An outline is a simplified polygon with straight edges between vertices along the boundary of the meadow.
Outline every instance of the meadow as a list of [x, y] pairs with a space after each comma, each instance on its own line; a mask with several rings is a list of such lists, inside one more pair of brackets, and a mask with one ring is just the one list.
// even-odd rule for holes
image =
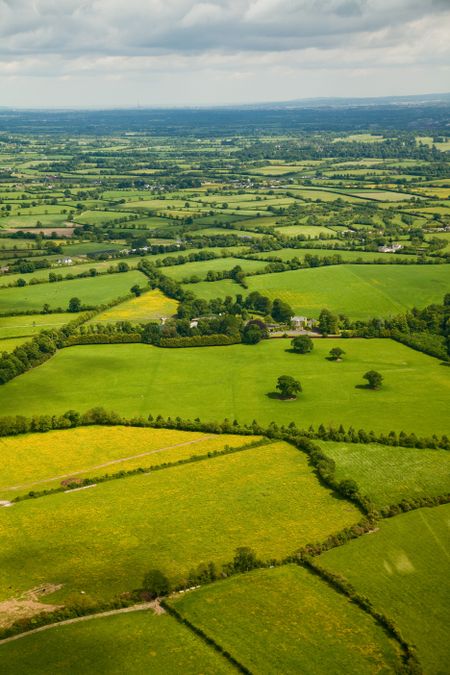
[[447, 450], [405, 448], [379, 445], [343, 443], [317, 441], [327, 455], [336, 462], [336, 476], [337, 480], [350, 479], [355, 480], [363, 494], [368, 495], [378, 507], [399, 503], [403, 499], [427, 496], [440, 496], [450, 492], [450, 454]]
[[171, 317], [176, 313], [178, 305], [177, 301], [167, 297], [158, 289], [154, 289], [141, 294], [139, 297], [129, 299], [102, 312], [88, 322], [95, 324], [105, 322], [128, 321], [136, 323], [144, 323], [164, 317]]
[[144, 288], [147, 284], [146, 278], [139, 270], [111, 275], [107, 275], [29, 286], [21, 288], [17, 287], [0, 289], [0, 313], [13, 312], [40, 311], [45, 304], [49, 304], [51, 309], [67, 308], [71, 297], [78, 297], [82, 305], [91, 306], [97, 306], [111, 301], [118, 297], [128, 295], [132, 286], [137, 284]]
[[57, 602], [83, 590], [89, 598], [104, 599], [140, 586], [147, 569], [160, 569], [176, 583], [185, 580], [191, 568], [202, 562], [214, 561], [218, 565], [231, 560], [237, 546], [251, 546], [261, 558], [283, 557], [309, 542], [320, 540], [358, 521], [361, 515], [356, 508], [320, 485], [309, 466], [306, 455], [286, 443], [278, 442], [229, 455], [99, 484], [95, 487], [17, 503], [3, 511], [0, 521], [0, 598], [13, 597], [42, 583], [64, 584], [62, 590], [48, 597], [51, 602]]
[[78, 480], [85, 477], [100, 476], [110, 473], [142, 467], [157, 466], [166, 463], [223, 450], [225, 446], [238, 447], [255, 441], [259, 437], [232, 435], [224, 436], [174, 430], [116, 426], [112, 427], [87, 426], [64, 430], [0, 438], [0, 498], [10, 500], [19, 495], [50, 488], [59, 487], [63, 481]]
[[69, 321], [70, 317], [65, 313], [53, 313], [51, 314], [42, 314], [0, 317], [0, 340], [7, 338], [32, 336], [38, 333], [42, 330], [47, 330], [61, 326]]
[[[324, 307], [336, 313], [342, 313], [353, 319], [367, 319], [376, 316], [385, 317], [402, 313], [414, 306], [423, 307], [429, 304], [441, 301], [450, 286], [450, 268], [446, 265], [344, 265], [306, 269], [248, 277], [248, 292], [257, 291], [272, 298], [278, 297], [291, 305], [296, 314], [317, 318]], [[210, 299], [233, 293], [230, 282], [225, 281], [198, 283], [194, 289], [198, 296]], [[234, 294], [241, 291], [236, 284]]]
[[415, 260], [417, 256], [405, 254], [394, 254], [354, 250], [346, 250], [326, 248], [291, 248], [287, 247], [280, 250], [258, 253], [258, 257], [262, 259], [274, 257], [279, 258], [284, 261], [296, 258], [301, 260], [308, 254], [322, 258], [337, 255], [346, 261], [355, 261], [360, 260], [369, 263], [376, 261], [394, 261], [396, 256], [402, 255], [400, 260], [406, 259], [411, 260]]
[[307, 673], [313, 675], [324, 675], [330, 673], [369, 674], [393, 672], [399, 665], [398, 647], [370, 617], [307, 570], [293, 565], [268, 570], [258, 570], [219, 582], [169, 601], [179, 613], [232, 654], [252, 673], [283, 674]]
[[437, 507], [409, 512], [381, 522], [379, 531], [351, 542], [345, 546], [330, 551], [319, 557], [319, 564], [347, 578], [359, 592], [369, 597], [375, 607], [394, 619], [407, 640], [416, 644], [419, 658], [427, 675], [441, 675], [446, 672], [450, 656], [448, 637], [448, 627], [450, 619], [450, 594], [448, 585], [450, 548], [448, 529], [450, 514], [450, 504]]
[[220, 675], [235, 672], [234, 668], [220, 655], [189, 630], [167, 614], [155, 615], [152, 610], [147, 610], [97, 619], [93, 618], [87, 621], [53, 628], [42, 633], [27, 636], [17, 641], [0, 646], [0, 658], [2, 666], [9, 675], [40, 675], [44, 673], [69, 673], [73, 675], [103, 675], [107, 673], [113, 675], [155, 673], [197, 675], [201, 673], [208, 675]]
[[170, 267], [165, 267], [162, 272], [167, 276], [179, 282], [192, 276], [196, 276], [203, 280], [209, 271], [228, 271], [239, 265], [245, 273], [249, 273], [263, 269], [267, 263], [261, 261], [241, 259], [239, 258], [228, 257], [226, 258], [220, 258], [212, 260], [189, 262], [183, 265], [177, 265]]
[[[242, 345], [180, 349], [166, 349], [140, 344], [78, 346], [61, 350], [51, 360], [0, 387], [0, 405], [4, 414], [32, 415], [51, 411], [56, 414], [72, 409], [83, 411], [99, 404], [128, 416], [148, 413], [212, 420], [235, 419], [250, 423], [255, 417], [261, 424], [295, 422], [304, 429], [311, 424], [344, 425], [384, 432], [404, 430], [422, 435], [449, 433], [448, 410], [450, 399], [450, 372], [438, 360], [387, 339], [357, 339], [341, 340], [320, 338], [314, 341], [314, 351], [306, 356], [289, 353], [290, 341], [285, 339], [266, 340], [254, 346]], [[300, 379], [303, 390], [296, 401], [281, 401], [274, 395], [277, 378], [285, 373]], [[362, 375], [370, 369], [378, 370], [385, 378], [381, 390], [373, 391], [357, 387], [364, 383]], [[345, 351], [344, 361], [337, 363], [326, 360], [330, 349], [340, 344]]]

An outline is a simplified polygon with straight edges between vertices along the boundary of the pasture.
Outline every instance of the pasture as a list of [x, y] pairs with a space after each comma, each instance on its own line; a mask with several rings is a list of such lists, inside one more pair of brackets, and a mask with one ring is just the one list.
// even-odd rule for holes
[[116, 298], [129, 294], [132, 286], [137, 284], [143, 287], [147, 285], [146, 277], [140, 271], [131, 271], [127, 272], [44, 284], [21, 287], [16, 287], [0, 289], [0, 313], [36, 311], [41, 310], [44, 304], [49, 304], [51, 309], [66, 309], [71, 298], [76, 296], [80, 299], [82, 306], [95, 306], [112, 301]]
[[70, 321], [70, 316], [66, 313], [53, 313], [51, 314], [42, 314], [0, 317], [0, 339], [18, 337], [27, 337], [32, 336], [38, 333], [42, 330], [47, 330], [60, 327], [64, 324]]
[[326, 675], [330, 673], [346, 673], [351, 674], [391, 672], [398, 668], [399, 651], [397, 646], [370, 617], [317, 577], [295, 564], [268, 570], [257, 570], [207, 586], [169, 601], [177, 611], [233, 655], [251, 672], [272, 675], [306, 673], [313, 675]]
[[94, 317], [89, 323], [115, 322], [118, 321], [129, 321], [135, 323], [144, 323], [164, 317], [171, 317], [177, 312], [178, 302], [164, 295], [159, 289], [154, 289], [112, 307]]
[[228, 271], [239, 265], [245, 273], [249, 273], [263, 269], [267, 263], [259, 261], [242, 259], [238, 258], [229, 257], [210, 260], [191, 262], [181, 265], [166, 267], [162, 270], [165, 275], [177, 281], [181, 281], [194, 276], [204, 280], [209, 271]]
[[193, 633], [167, 614], [155, 615], [151, 609], [102, 618], [94, 618], [74, 624], [59, 626], [38, 634], [30, 635], [9, 644], [0, 645], [0, 658], [2, 666], [9, 675], [41, 675], [45, 673], [69, 673], [73, 675], [124, 675], [140, 675], [144, 672], [155, 673], [196, 675], [200, 674], [219, 675], [236, 672], [228, 662]]
[[[435, 359], [388, 339], [359, 340], [321, 339], [314, 340], [314, 351], [306, 356], [289, 353], [290, 341], [283, 339], [266, 340], [254, 346], [240, 344], [228, 346], [181, 349], [165, 349], [143, 344], [89, 345], [67, 348], [58, 352], [51, 360], [0, 387], [0, 406], [4, 414], [32, 415], [51, 411], [56, 414], [71, 409], [83, 411], [99, 404], [128, 416], [149, 413], [211, 420], [236, 419], [250, 423], [255, 417], [261, 424], [295, 422], [304, 429], [311, 424], [344, 425], [384, 432], [403, 430], [423, 435], [449, 433], [448, 410], [450, 402], [450, 372]], [[296, 401], [281, 401], [273, 395], [278, 375], [289, 374], [300, 380], [304, 390]], [[377, 370], [386, 378], [380, 391], [360, 389], [363, 374], [370, 369]], [[339, 344], [346, 351], [345, 359], [339, 363], [327, 361], [329, 350]]]
[[376, 608], [395, 620], [406, 639], [415, 644], [425, 673], [432, 675], [440, 675], [446, 672], [450, 657], [450, 647], [448, 639], [448, 627], [450, 620], [450, 595], [448, 583], [449, 573], [450, 543], [448, 532], [450, 505], [443, 505], [430, 509], [426, 508], [403, 514], [381, 522], [379, 532], [360, 538], [320, 556], [319, 563], [334, 572], [345, 576], [359, 592], [369, 597]]
[[224, 436], [174, 430], [115, 426], [89, 426], [70, 429], [0, 438], [0, 498], [10, 500], [18, 495], [26, 494], [31, 490], [38, 491], [58, 487], [64, 482], [74, 481], [90, 476], [100, 476], [110, 473], [142, 467], [156, 466], [224, 449], [225, 445], [229, 447], [238, 447], [253, 442], [258, 437], [233, 435]]
[[190, 569], [202, 562], [214, 561], [218, 565], [230, 561], [237, 546], [250, 546], [264, 559], [284, 557], [301, 546], [322, 539], [358, 521], [361, 515], [356, 508], [320, 485], [309, 466], [306, 455], [286, 443], [277, 442], [233, 454], [104, 483], [92, 488], [20, 502], [2, 511], [0, 522], [0, 598], [13, 597], [42, 583], [64, 584], [62, 590], [48, 597], [52, 603], [84, 590], [89, 598], [104, 599], [139, 586], [147, 569], [161, 569], [175, 583], [186, 579]]
[[[414, 306], [422, 308], [429, 304], [441, 302], [450, 285], [450, 267], [446, 265], [345, 265], [314, 268], [248, 277], [248, 292], [257, 291], [274, 299], [278, 297], [291, 305], [295, 313], [317, 318], [324, 307], [336, 313], [341, 313], [353, 319], [367, 319], [373, 317], [385, 317], [403, 313]], [[207, 299], [232, 294], [231, 284], [224, 281], [196, 284], [196, 294]], [[237, 285], [234, 294], [241, 291]]]
[[403, 499], [425, 496], [440, 496], [450, 492], [450, 453], [445, 450], [407, 448], [386, 446], [375, 444], [371, 445], [317, 441], [327, 455], [336, 462], [336, 476], [337, 480], [350, 479], [355, 480], [363, 494], [368, 495], [378, 507], [399, 503]]

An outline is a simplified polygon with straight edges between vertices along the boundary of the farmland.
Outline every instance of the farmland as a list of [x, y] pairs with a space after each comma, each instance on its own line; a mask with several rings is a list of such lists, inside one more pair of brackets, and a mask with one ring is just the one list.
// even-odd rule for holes
[[[296, 566], [288, 566], [277, 569], [252, 572], [238, 578], [229, 579], [171, 601], [178, 612], [233, 654], [252, 672], [282, 673], [319, 672], [375, 673], [386, 668], [394, 670], [398, 656], [395, 644], [388, 640], [382, 629], [366, 616], [361, 617], [358, 609], [309, 572]], [[271, 641], [266, 640], [270, 633]]]
[[417, 645], [419, 657], [424, 665], [425, 672], [436, 674], [442, 672], [443, 664], [448, 662], [449, 654], [446, 630], [449, 620], [450, 599], [447, 582], [449, 571], [448, 520], [450, 507], [446, 505], [430, 509], [425, 509], [401, 515], [380, 524], [379, 532], [324, 554], [320, 559], [320, 564], [347, 577], [357, 590], [369, 596], [376, 607], [396, 620], [406, 638]]
[[450, 189], [448, 103], [443, 100], [345, 106], [342, 101], [313, 107], [277, 107], [56, 111], [0, 109], [0, 671], [8, 675], [143, 673], [270, 673], [443, 675], [449, 669], [445, 630], [448, 619], [448, 502], [450, 466]]
[[[58, 592], [57, 599], [82, 590], [95, 599], [109, 598], [130, 588], [138, 588], [148, 567], [161, 569], [175, 582], [180, 583], [197, 563], [213, 560], [217, 565], [231, 560], [235, 547], [248, 545], [264, 558], [285, 556], [300, 546], [333, 533], [356, 522], [360, 515], [357, 509], [320, 486], [308, 465], [306, 457], [293, 447], [280, 442], [158, 472], [100, 484], [91, 489], [59, 494], [35, 500], [20, 502], [3, 512], [0, 526], [2, 542], [0, 582], [0, 597], [4, 599], [44, 582], [63, 584], [63, 590]], [[22, 565], [17, 566], [13, 550], [24, 550]], [[195, 492], [186, 489], [186, 485], [197, 485]], [[220, 502], [215, 498], [220, 492]], [[171, 509], [166, 508], [170, 499]]]

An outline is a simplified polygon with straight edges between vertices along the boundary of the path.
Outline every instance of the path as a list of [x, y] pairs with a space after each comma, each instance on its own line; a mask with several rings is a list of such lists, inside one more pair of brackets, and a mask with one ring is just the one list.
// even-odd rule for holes
[[58, 626], [62, 626], [98, 618], [102, 618], [119, 614], [146, 610], [151, 609], [158, 615], [165, 613], [158, 600], [139, 604], [128, 607], [108, 611], [74, 618], [46, 625], [0, 640], [0, 645], [17, 640], [29, 635], [34, 634], [48, 630]]
[[113, 460], [94, 466], [66, 474], [51, 477], [30, 483], [12, 486], [0, 487], [0, 491], [11, 491], [19, 489], [24, 489], [56, 480], [60, 480], [80, 475], [89, 472], [127, 461], [137, 459], [154, 454], [166, 451], [174, 448], [191, 445], [212, 438], [214, 436], [211, 435], [196, 439], [149, 451], [135, 455]]

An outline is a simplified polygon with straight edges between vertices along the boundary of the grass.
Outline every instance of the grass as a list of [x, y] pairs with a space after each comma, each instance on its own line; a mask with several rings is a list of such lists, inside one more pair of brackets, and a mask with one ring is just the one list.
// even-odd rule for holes
[[[304, 356], [288, 353], [289, 340], [272, 339], [254, 346], [242, 345], [180, 349], [164, 349], [141, 344], [79, 346], [61, 350], [49, 361], [0, 387], [0, 404], [3, 414], [31, 415], [50, 411], [55, 414], [71, 409], [83, 410], [98, 405], [129, 415], [152, 413], [208, 420], [230, 418], [250, 423], [255, 417], [261, 423], [269, 424], [273, 420], [283, 423], [294, 421], [302, 428], [312, 424], [341, 424], [384, 432], [405, 430], [427, 435], [449, 433], [448, 408], [450, 401], [450, 371], [433, 358], [388, 339], [355, 339], [338, 342], [334, 339], [316, 339], [312, 353]], [[270, 395], [280, 374], [289, 374], [301, 380], [303, 392], [296, 401], [280, 401]], [[382, 389], [375, 391], [356, 388], [363, 382], [362, 375], [370, 369], [378, 370], [385, 378]], [[340, 344], [347, 353], [342, 363], [329, 362], [326, 358], [331, 348]]]
[[27, 337], [32, 336], [38, 333], [42, 330], [47, 330], [61, 326], [71, 320], [67, 313], [54, 313], [52, 314], [42, 314], [4, 317], [0, 317], [0, 339], [18, 337]]
[[211, 675], [235, 672], [225, 659], [194, 634], [167, 614], [157, 616], [150, 610], [101, 618], [54, 628], [39, 634], [31, 635], [14, 642], [0, 646], [0, 658], [7, 675], [41, 675], [45, 673], [69, 673], [73, 675], [124, 675], [140, 675], [144, 673], [155, 673], [197, 675], [203, 674]]
[[335, 234], [334, 231], [326, 227], [322, 226], [294, 225], [288, 226], [275, 227], [277, 233], [284, 236], [289, 237], [295, 237], [301, 235], [315, 239], [319, 238], [321, 234], [329, 236]]
[[313, 675], [327, 675], [331, 673], [392, 673], [398, 666], [398, 648], [372, 619], [310, 572], [297, 566], [290, 565], [269, 570], [259, 570], [222, 581], [185, 595], [170, 602], [180, 613], [234, 656], [251, 672], [277, 675], [281, 673], [307, 673]]
[[228, 271], [239, 265], [245, 272], [251, 272], [263, 269], [267, 263], [259, 261], [242, 259], [230, 257], [231, 258], [220, 258], [212, 260], [198, 261], [164, 268], [162, 271], [167, 276], [178, 281], [181, 281], [194, 275], [204, 279], [208, 271]]
[[131, 271], [125, 273], [78, 279], [53, 283], [22, 287], [17, 287], [0, 289], [0, 306], [2, 312], [40, 310], [46, 302], [52, 309], [67, 308], [69, 301], [72, 297], [78, 297], [83, 305], [94, 306], [109, 302], [121, 296], [127, 295], [134, 284], [144, 287], [147, 283], [146, 277], [140, 271]]
[[133, 298], [102, 312], [89, 322], [92, 323], [110, 322], [121, 321], [128, 321], [138, 323], [143, 323], [163, 317], [168, 317], [172, 316], [176, 313], [178, 305], [177, 301], [167, 297], [160, 290], [156, 289], [147, 292], [136, 298]]
[[17, 347], [28, 341], [28, 337], [13, 337], [7, 338], [0, 339], [0, 352], [11, 352]]
[[450, 542], [448, 535], [448, 525], [450, 517], [450, 505], [410, 512], [381, 522], [379, 532], [355, 540], [345, 546], [329, 551], [320, 557], [320, 564], [348, 578], [358, 591], [368, 596], [376, 607], [396, 621], [406, 639], [416, 644], [424, 672], [430, 675], [441, 675], [447, 671], [450, 657], [450, 647], [448, 639], [448, 627], [450, 619], [450, 595], [448, 583], [449, 574]]
[[284, 557], [306, 543], [319, 540], [357, 521], [360, 515], [356, 508], [321, 486], [312, 472], [305, 455], [286, 443], [278, 442], [230, 455], [175, 467], [158, 472], [104, 483], [91, 489], [20, 502], [3, 511], [0, 527], [2, 545], [0, 555], [0, 597], [12, 597], [45, 581], [64, 585], [57, 595], [61, 599], [84, 590], [89, 597], [109, 598], [116, 594], [139, 587], [146, 570], [160, 568], [175, 582], [185, 579], [190, 569], [202, 562], [214, 561], [218, 565], [232, 559], [236, 547], [245, 545], [253, 548], [263, 558]]
[[[450, 285], [450, 267], [446, 265], [344, 265], [307, 269], [248, 277], [248, 292], [257, 291], [272, 298], [278, 297], [290, 304], [296, 313], [317, 318], [322, 308], [328, 308], [334, 312], [344, 314], [353, 319], [366, 319], [379, 316], [384, 317], [404, 312], [414, 306], [423, 307], [429, 304], [441, 302]], [[208, 299], [232, 293], [231, 285], [224, 281], [196, 284], [196, 295]], [[234, 294], [239, 291], [237, 285]]]
[[[52, 487], [58, 487], [63, 479], [102, 475], [142, 467], [154, 466], [222, 449], [226, 446], [238, 447], [253, 441], [256, 437], [232, 435], [207, 435], [199, 432], [114, 426], [110, 427], [89, 426], [59, 431], [0, 438], [0, 494], [4, 499], [9, 500], [20, 494], [25, 494], [32, 490], [38, 491]], [[117, 463], [102, 467], [106, 462]], [[144, 453], [149, 455], [135, 457]]]
[[328, 442], [318, 442], [324, 450], [336, 463], [336, 476], [338, 480], [350, 478], [356, 481], [363, 494], [369, 495], [377, 507], [398, 503], [405, 498], [431, 495], [438, 496], [450, 492], [450, 452], [443, 450], [403, 448], [378, 445], [352, 444]]
[[[306, 254], [308, 254], [319, 257], [330, 257], [334, 255], [338, 255], [345, 261], [355, 261], [359, 259], [368, 263], [374, 261], [387, 260], [391, 261], [396, 258], [393, 254], [385, 253], [362, 251], [356, 250], [352, 251], [348, 250], [338, 250], [323, 248], [284, 248], [284, 249], [258, 253], [258, 257], [262, 259], [266, 258], [275, 257], [285, 260], [290, 260], [296, 257], [302, 260]], [[413, 260], [418, 257], [410, 254], [394, 254], [401, 255], [401, 259], [408, 259]]]

